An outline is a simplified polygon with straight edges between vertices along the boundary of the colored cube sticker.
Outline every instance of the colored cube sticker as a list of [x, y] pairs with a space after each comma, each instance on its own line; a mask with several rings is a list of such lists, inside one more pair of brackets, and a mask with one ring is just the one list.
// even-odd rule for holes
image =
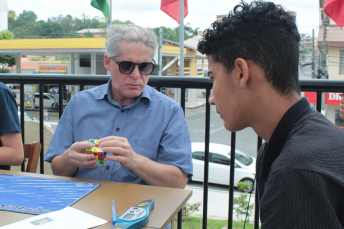
[[96, 159], [98, 162], [98, 164], [105, 164], [106, 158], [106, 152], [103, 151], [102, 147], [101, 147], [98, 139], [90, 139], [89, 142], [90, 143], [92, 144], [92, 147], [86, 149], [86, 154], [94, 154]]

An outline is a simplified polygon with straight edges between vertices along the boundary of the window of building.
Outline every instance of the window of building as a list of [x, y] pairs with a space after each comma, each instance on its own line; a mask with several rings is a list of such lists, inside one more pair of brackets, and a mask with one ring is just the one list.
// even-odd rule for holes
[[202, 68], [197, 68], [197, 75], [202, 75], [203, 77], [204, 72]]
[[80, 67], [91, 67], [91, 56], [89, 55], [80, 55]]

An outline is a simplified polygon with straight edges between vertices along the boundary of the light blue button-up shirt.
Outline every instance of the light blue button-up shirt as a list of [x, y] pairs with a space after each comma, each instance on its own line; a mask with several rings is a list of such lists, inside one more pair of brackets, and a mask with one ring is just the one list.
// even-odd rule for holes
[[[45, 155], [45, 161], [51, 162], [54, 157], [61, 154], [70, 147], [73, 143], [93, 139], [98, 139], [109, 136], [119, 136], [127, 138], [133, 150], [137, 153], [160, 163], [171, 164], [178, 167], [190, 177], [193, 171], [192, 165], [191, 146], [191, 142], [188, 129], [182, 109], [177, 102], [147, 85], [141, 95], [128, 105], [123, 108], [118, 102], [112, 99], [110, 91], [111, 78], [108, 83], [92, 89], [82, 91], [73, 96], [67, 106], [57, 126], [56, 130]], [[105, 164], [100, 164], [95, 168], [78, 168], [75, 177], [82, 178], [120, 182], [142, 184], [147, 184], [129, 169], [122, 167], [119, 162], [115, 162], [110, 160], [106, 160]]]

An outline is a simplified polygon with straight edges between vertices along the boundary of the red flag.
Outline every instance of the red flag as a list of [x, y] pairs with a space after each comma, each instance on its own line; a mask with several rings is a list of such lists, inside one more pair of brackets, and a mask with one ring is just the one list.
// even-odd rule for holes
[[[178, 0], [161, 0], [161, 5], [160, 9], [171, 17], [178, 22], [179, 25], [180, 23], [180, 1]], [[188, 11], [187, 0], [184, 0], [184, 19], [188, 13]]]
[[342, 0], [326, 0], [324, 8], [325, 13], [341, 28], [344, 26], [344, 1]]

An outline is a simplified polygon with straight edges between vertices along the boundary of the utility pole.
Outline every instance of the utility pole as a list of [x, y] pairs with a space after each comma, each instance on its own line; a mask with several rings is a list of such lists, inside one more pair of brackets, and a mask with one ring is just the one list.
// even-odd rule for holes
[[329, 23], [329, 22], [324, 20], [323, 23], [324, 34], [323, 35], [322, 49], [321, 56], [321, 66], [319, 66], [319, 72], [318, 77], [328, 79], [328, 75], [326, 69], [326, 52], [327, 50], [326, 45], [327, 47], [326, 42], [327, 30], [326, 28]]
[[112, 0], [108, 1], [110, 2], [110, 7], [109, 5], [110, 9], [110, 16], [109, 16], [107, 25], [108, 31], [109, 29], [109, 28], [112, 24]]
[[160, 76], [162, 76], [162, 41], [163, 31], [161, 27], [159, 30], [159, 41], [158, 56], [158, 65], [159, 69], [158, 74]]
[[180, 72], [180, 76], [184, 76], [184, 0], [180, 0], [180, 63], [179, 68]]
[[312, 29], [312, 79], [316, 78], [315, 77], [315, 71], [314, 73], [315, 67], [315, 55], [314, 51], [315, 47], [314, 36], [314, 29]]

